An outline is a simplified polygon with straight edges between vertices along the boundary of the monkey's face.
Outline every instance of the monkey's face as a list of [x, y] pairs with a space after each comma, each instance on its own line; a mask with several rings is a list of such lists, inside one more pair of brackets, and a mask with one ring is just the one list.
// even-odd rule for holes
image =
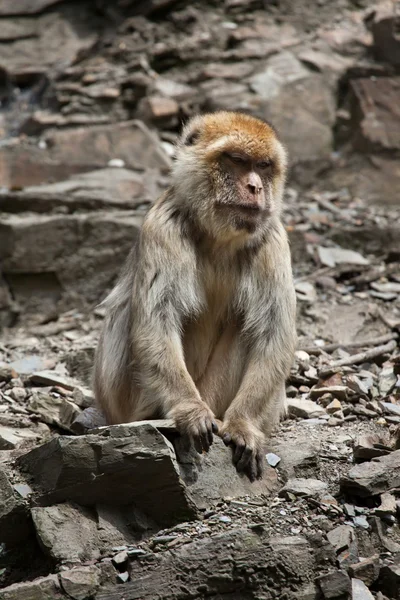
[[220, 239], [236, 237], [252, 237], [264, 232], [271, 217], [280, 212], [283, 187], [286, 169], [286, 154], [271, 126], [265, 122], [245, 114], [232, 112], [217, 112], [193, 118], [184, 130], [178, 149], [176, 166], [174, 172], [175, 186], [191, 207], [193, 213], [197, 215], [204, 229]]

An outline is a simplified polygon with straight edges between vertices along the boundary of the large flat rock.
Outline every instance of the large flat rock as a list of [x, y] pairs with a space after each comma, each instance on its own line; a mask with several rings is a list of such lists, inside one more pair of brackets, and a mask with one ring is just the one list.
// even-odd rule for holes
[[126, 430], [121, 426], [105, 431], [99, 435], [90, 435], [79, 437], [60, 437], [33, 450], [19, 459], [19, 463], [33, 477], [33, 485], [37, 485], [41, 492], [36, 502], [41, 505], [48, 505], [69, 500], [87, 506], [98, 504], [106, 504], [115, 506], [133, 504], [156, 522], [163, 525], [168, 525], [181, 521], [190, 520], [196, 518], [196, 509], [188, 491], [181, 478], [174, 450], [170, 443], [152, 424], [145, 424], [134, 429]]
[[343, 477], [341, 481], [341, 488], [343, 492], [357, 496], [364, 497], [380, 494], [387, 491], [400, 486], [400, 449], [385, 456], [373, 459], [369, 462], [362, 463], [351, 468], [347, 476]]

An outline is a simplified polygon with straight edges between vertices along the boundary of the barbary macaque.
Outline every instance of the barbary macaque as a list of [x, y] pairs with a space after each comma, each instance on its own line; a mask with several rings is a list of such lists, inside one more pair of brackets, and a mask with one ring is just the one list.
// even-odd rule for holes
[[264, 121], [242, 113], [224, 111], [193, 117], [185, 127], [178, 144], [171, 186], [152, 207], [145, 218], [138, 243], [129, 256], [119, 281], [104, 302], [107, 312], [95, 362], [94, 381], [96, 397], [110, 424], [156, 418], [173, 418], [179, 432], [191, 439], [198, 453], [209, 450], [215, 433], [233, 450], [233, 461], [238, 472], [246, 474], [251, 481], [262, 476], [264, 442], [286, 407], [285, 381], [290, 369], [296, 343], [295, 320], [295, 297], [287, 236], [280, 219], [287, 160], [285, 151], [273, 128]]

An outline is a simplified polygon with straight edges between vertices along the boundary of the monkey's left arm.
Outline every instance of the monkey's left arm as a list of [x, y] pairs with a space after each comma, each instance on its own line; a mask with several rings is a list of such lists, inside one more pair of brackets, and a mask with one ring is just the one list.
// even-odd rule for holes
[[248, 312], [244, 314], [243, 338], [248, 350], [247, 364], [239, 390], [225, 414], [220, 434], [225, 444], [233, 447], [233, 457], [237, 470], [246, 473], [251, 480], [261, 477], [265, 436], [272, 430], [284, 408], [285, 396], [285, 380], [289, 373], [292, 362], [296, 342], [295, 321], [295, 296], [290, 271], [274, 278], [267, 286], [263, 285], [253, 286], [252, 298], [244, 302]]

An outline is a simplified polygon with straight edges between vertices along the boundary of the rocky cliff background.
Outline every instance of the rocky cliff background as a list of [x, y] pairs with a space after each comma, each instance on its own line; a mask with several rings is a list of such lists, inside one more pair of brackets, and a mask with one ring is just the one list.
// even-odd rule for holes
[[[194, 0], [80, 0], [1, 0], [0, 5], [0, 589], [1, 600], [65, 598], [107, 600], [211, 598], [285, 600], [400, 598], [400, 421], [398, 336], [400, 323], [400, 4], [365, 0]], [[291, 243], [298, 304], [299, 349], [287, 387], [291, 413], [272, 440], [265, 482], [252, 487], [234, 474], [227, 451], [216, 442], [210, 456], [199, 460], [183, 451], [171, 423], [154, 423], [89, 432], [93, 398], [90, 388], [90, 369], [103, 312], [97, 306], [114, 282], [151, 203], [168, 186], [175, 141], [183, 122], [196, 112], [226, 108], [244, 110], [273, 122], [289, 151], [290, 165], [284, 220]]]

